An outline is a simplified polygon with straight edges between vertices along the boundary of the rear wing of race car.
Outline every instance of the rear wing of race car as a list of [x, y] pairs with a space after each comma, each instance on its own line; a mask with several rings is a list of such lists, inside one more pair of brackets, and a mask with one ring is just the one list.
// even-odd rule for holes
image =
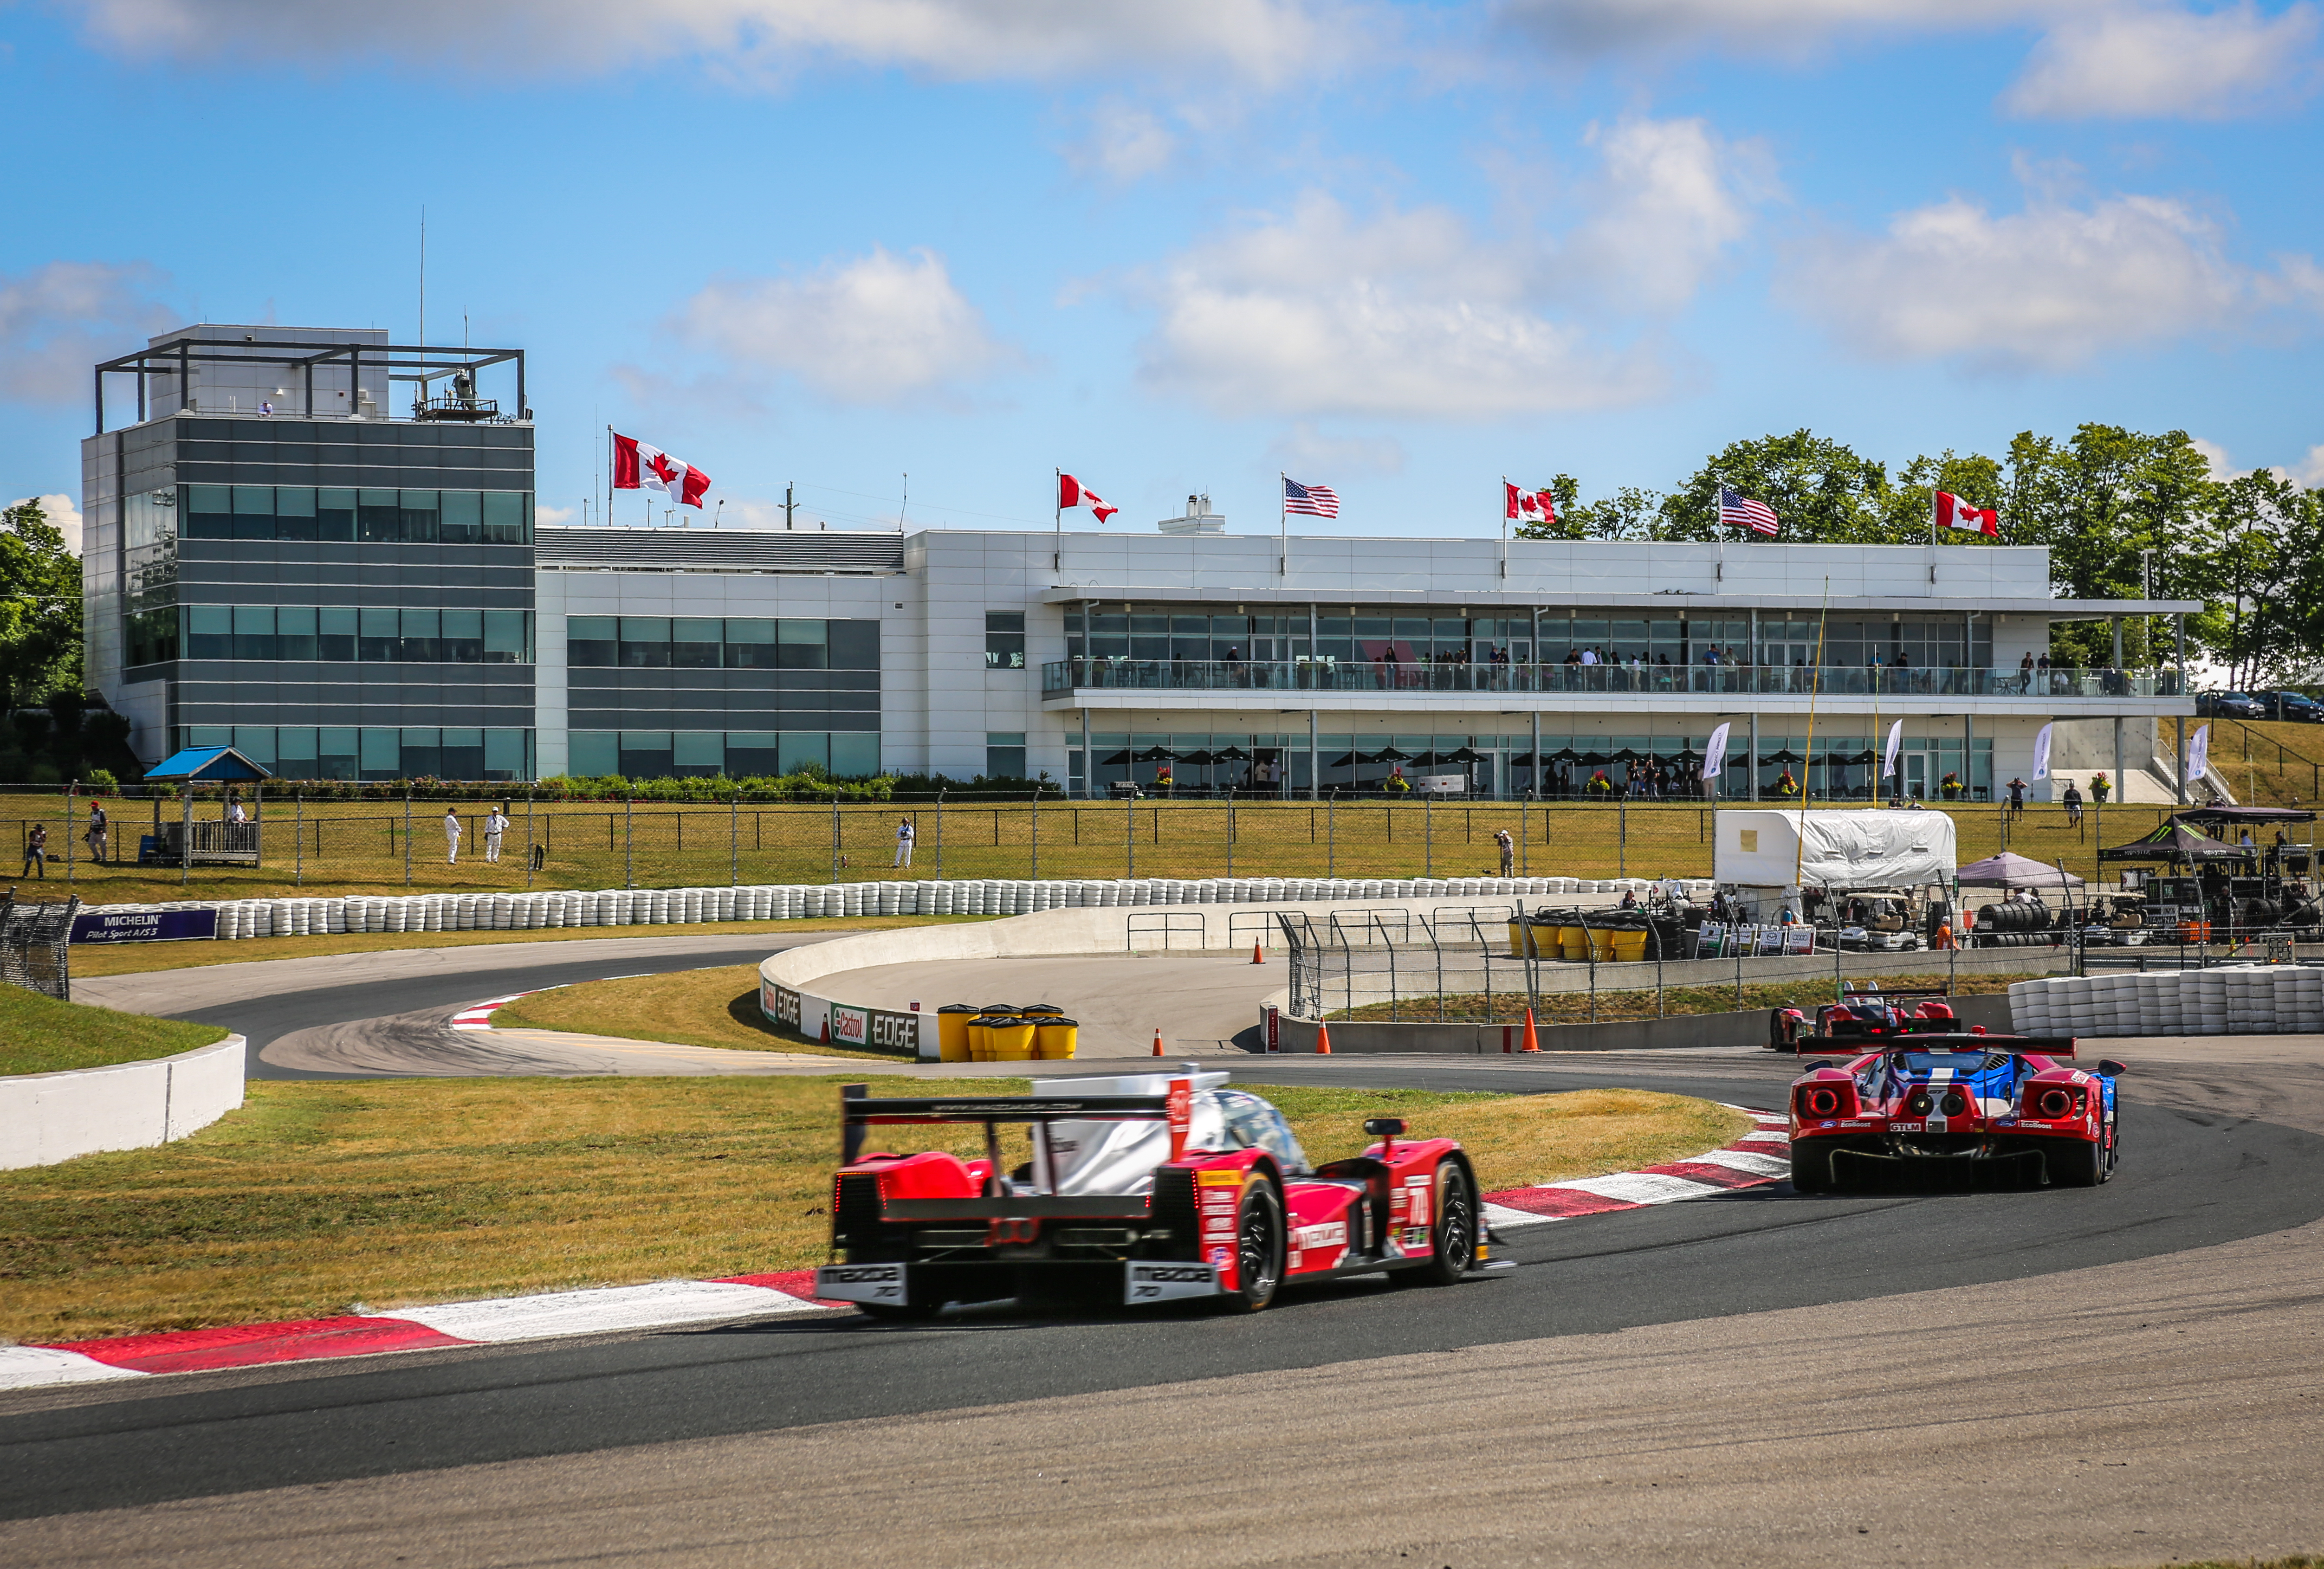
[[1172, 1161], [1179, 1158], [1191, 1121], [1192, 1084], [1188, 1078], [1173, 1079], [1167, 1094], [935, 1098], [870, 1097], [865, 1084], [841, 1086], [842, 1164], [853, 1165], [862, 1150], [864, 1128], [874, 1125], [983, 1124], [990, 1144], [1000, 1123], [1043, 1124], [1066, 1121], [1162, 1121], [1170, 1127]]
[[1896, 1050], [1921, 1051], [1984, 1051], [2070, 1059], [2076, 1056], [2076, 1041], [2072, 1037], [2052, 1039], [2010, 1034], [1986, 1033], [1979, 1026], [1967, 1030], [1847, 1038], [1803, 1035], [1794, 1041], [1795, 1055], [1855, 1057]]

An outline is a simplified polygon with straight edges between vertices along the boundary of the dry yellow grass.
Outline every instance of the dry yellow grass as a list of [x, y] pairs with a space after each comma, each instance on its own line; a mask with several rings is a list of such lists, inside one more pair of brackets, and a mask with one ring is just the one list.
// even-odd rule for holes
[[[824, 1258], [828, 1186], [836, 1151], [835, 1079], [737, 1077], [555, 1081], [481, 1079], [252, 1084], [248, 1107], [181, 1143], [0, 1175], [0, 1335], [31, 1342], [381, 1310], [423, 1302], [807, 1267]], [[1744, 1120], [1707, 1103], [1628, 1090], [1518, 1098], [1416, 1091], [1259, 1089], [1284, 1109], [1316, 1160], [1354, 1151], [1364, 1115], [1404, 1114], [1416, 1135], [1452, 1133], [1471, 1145], [1487, 1188], [1669, 1160], [1727, 1142]], [[979, 1131], [897, 1130], [911, 1148], [970, 1148]], [[946, 1081], [944, 1094], [1009, 1093], [1023, 1081]], [[894, 1080], [872, 1085], [872, 1094], [926, 1094], [931, 1085]]]
[[893, 1054], [860, 1052], [820, 1044], [795, 1032], [777, 1029], [761, 1012], [757, 965], [748, 964], [580, 983], [537, 992], [503, 1006], [493, 1016], [495, 1028], [535, 1028], [742, 1050], [795, 1052], [857, 1058], [872, 1057], [893, 1061]]

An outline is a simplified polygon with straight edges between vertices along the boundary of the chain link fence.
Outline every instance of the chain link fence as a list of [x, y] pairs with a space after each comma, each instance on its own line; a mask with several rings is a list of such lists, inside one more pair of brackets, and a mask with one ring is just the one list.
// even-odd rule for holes
[[0, 895], [0, 983], [35, 991], [60, 1001], [70, 1001], [69, 935], [81, 902], [76, 898], [59, 903], [18, 903], [13, 891]]

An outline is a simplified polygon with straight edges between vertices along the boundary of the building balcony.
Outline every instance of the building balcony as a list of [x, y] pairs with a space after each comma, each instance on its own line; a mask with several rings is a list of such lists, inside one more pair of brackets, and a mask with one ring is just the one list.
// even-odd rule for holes
[[1705, 712], [1805, 707], [1818, 700], [1852, 707], [1877, 704], [1898, 712], [1955, 710], [1967, 701], [2001, 712], [2036, 713], [2074, 704], [2099, 713], [2192, 713], [2178, 670], [2153, 669], [1727, 665], [1426, 664], [1398, 661], [1200, 661], [1077, 657], [1042, 665], [1042, 696], [1049, 706], [1185, 706], [1191, 697], [1203, 707], [1318, 706], [1330, 708], [1468, 706], [1579, 708], [1646, 706]]

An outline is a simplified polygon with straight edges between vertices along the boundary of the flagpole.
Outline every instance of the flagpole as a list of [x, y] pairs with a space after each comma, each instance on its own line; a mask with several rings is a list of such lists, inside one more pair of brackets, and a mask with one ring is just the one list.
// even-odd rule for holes
[[1053, 473], [1053, 521], [1056, 531], [1056, 542], [1052, 571], [1062, 574], [1062, 469], [1055, 469]]
[[1505, 580], [1507, 577], [1508, 549], [1509, 534], [1508, 522], [1508, 484], [1505, 474], [1502, 477], [1503, 492], [1503, 503], [1501, 524], [1499, 577]]
[[1278, 471], [1279, 575], [1287, 584], [1287, 494], [1286, 482], [1287, 475]]

